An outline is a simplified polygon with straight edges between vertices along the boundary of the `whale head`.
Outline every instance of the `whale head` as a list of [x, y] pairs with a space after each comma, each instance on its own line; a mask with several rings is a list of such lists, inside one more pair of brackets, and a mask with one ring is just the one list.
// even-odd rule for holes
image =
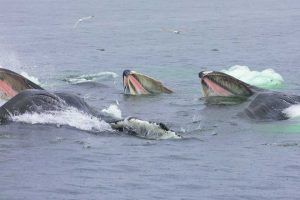
[[231, 76], [221, 72], [213, 71], [203, 71], [199, 73], [200, 82], [201, 82], [203, 96], [207, 98], [212, 97], [231, 97], [235, 98], [236, 97], [246, 99], [251, 96], [255, 93], [256, 87], [250, 85]]
[[161, 82], [143, 74], [135, 72], [135, 71], [128, 70], [124, 70], [123, 73], [123, 82], [124, 92], [125, 94], [136, 95], [143, 95], [156, 94], [165, 93], [169, 94], [173, 92], [172, 91], [164, 86]]

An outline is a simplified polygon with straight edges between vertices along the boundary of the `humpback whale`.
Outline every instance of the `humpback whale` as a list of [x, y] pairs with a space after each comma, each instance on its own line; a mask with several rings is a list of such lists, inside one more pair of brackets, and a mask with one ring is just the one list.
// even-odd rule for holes
[[215, 71], [203, 71], [199, 73], [199, 77], [201, 82], [203, 96], [208, 103], [212, 102], [219, 104], [238, 103], [249, 101], [248, 105], [241, 114], [242, 116], [246, 116], [251, 119], [262, 121], [281, 120], [285, 120], [289, 118], [283, 110], [293, 105], [300, 103], [300, 96], [284, 94], [284, 93], [264, 89], [253, 86], [224, 73]]
[[21, 115], [25, 113], [43, 113], [51, 111], [63, 111], [70, 107], [76, 108], [77, 110], [98, 118], [110, 124], [111, 128], [115, 130], [125, 132], [131, 135], [148, 139], [181, 138], [176, 133], [168, 129], [166, 125], [162, 123], [151, 122], [131, 117], [123, 119], [116, 119], [98, 112], [87, 104], [81, 97], [70, 93], [62, 92], [50, 92], [44, 89], [18, 74], [9, 70], [1, 69], [0, 74], [0, 91], [6, 99], [10, 99], [5, 104], [0, 107], [0, 124], [3, 124], [11, 122], [14, 116]]
[[173, 91], [164, 86], [161, 82], [143, 74], [134, 71], [128, 70], [124, 70], [123, 73], [123, 82], [124, 92], [125, 94], [136, 95], [143, 95], [156, 94], [165, 93], [169, 94]]

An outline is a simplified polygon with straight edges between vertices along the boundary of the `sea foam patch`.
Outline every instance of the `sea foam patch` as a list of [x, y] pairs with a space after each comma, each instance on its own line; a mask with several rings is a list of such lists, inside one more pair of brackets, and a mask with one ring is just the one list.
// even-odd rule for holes
[[86, 113], [82, 112], [77, 109], [73, 107], [66, 108], [68, 109], [57, 111], [50, 111], [43, 113], [25, 113], [21, 115], [13, 116], [12, 117], [13, 121], [26, 123], [33, 124], [54, 124], [59, 126], [62, 125], [67, 125], [81, 130], [90, 131], [102, 132], [105, 131], [112, 131], [111, 127], [109, 124], [98, 118], [90, 115]]
[[222, 70], [222, 72], [232, 76], [247, 83], [255, 86], [269, 89], [282, 87], [284, 81], [281, 75], [272, 69], [270, 68], [266, 69], [262, 71], [255, 71], [250, 70], [248, 66], [235, 65], [226, 70]]
[[123, 118], [122, 117], [122, 112], [117, 105], [113, 104], [112, 104], [107, 108], [103, 109], [101, 112], [105, 115], [109, 116], [119, 119]]
[[119, 76], [116, 73], [112, 72], [98, 72], [100, 73], [91, 74], [75, 75], [71, 75], [67, 77], [64, 79], [63, 80], [72, 84], [76, 84], [80, 83], [96, 81], [107, 80], [113, 80]]

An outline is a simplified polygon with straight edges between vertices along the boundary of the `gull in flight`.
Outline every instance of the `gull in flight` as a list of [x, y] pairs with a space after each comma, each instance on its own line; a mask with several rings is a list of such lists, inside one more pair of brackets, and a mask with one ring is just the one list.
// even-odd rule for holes
[[87, 20], [88, 20], [94, 17], [95, 16], [86, 16], [88, 17], [83, 17], [77, 20], [78, 21], [74, 24], [73, 28], [76, 28], [80, 22]]

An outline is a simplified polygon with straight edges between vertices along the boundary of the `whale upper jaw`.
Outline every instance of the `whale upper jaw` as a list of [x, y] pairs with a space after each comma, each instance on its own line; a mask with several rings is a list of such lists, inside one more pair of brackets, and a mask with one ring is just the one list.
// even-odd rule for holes
[[164, 86], [161, 82], [143, 74], [134, 71], [128, 70], [124, 70], [123, 73], [123, 82], [124, 92], [125, 94], [134, 95], [143, 95], [156, 94], [165, 93], [169, 94], [173, 92], [172, 91]]
[[213, 71], [203, 71], [199, 73], [199, 76], [202, 88], [202, 92], [204, 97], [244, 97], [246, 98], [252, 96], [255, 92], [255, 87], [241, 81], [231, 76], [221, 72]]

